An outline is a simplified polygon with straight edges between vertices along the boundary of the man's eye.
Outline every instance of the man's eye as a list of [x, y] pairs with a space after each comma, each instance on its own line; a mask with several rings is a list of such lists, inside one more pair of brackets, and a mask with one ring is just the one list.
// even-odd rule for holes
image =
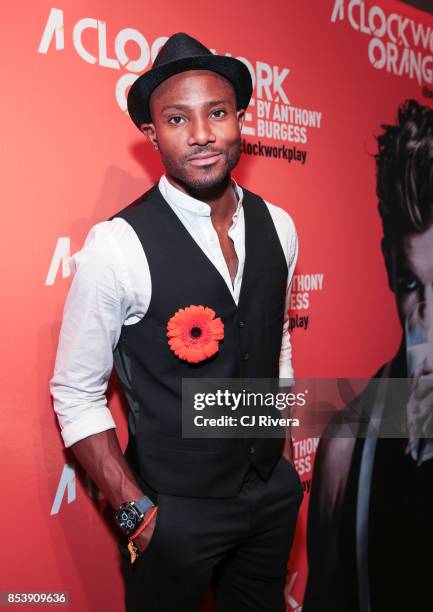
[[212, 112], [212, 115], [214, 115], [218, 114], [217, 118], [219, 118], [227, 114], [225, 110], [221, 109], [219, 109]]
[[177, 116], [173, 116], [169, 118], [168, 122], [170, 123], [174, 123], [175, 125], [179, 125], [183, 119], [183, 117]]
[[409, 293], [415, 291], [418, 287], [418, 282], [416, 279], [412, 278], [401, 278], [403, 279], [399, 279], [398, 284], [400, 291], [404, 293]]

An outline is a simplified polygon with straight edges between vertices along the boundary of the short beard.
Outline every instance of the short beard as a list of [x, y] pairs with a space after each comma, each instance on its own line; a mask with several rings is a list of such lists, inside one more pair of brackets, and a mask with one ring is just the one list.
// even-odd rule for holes
[[188, 162], [185, 160], [180, 167], [174, 164], [170, 158], [166, 157], [162, 151], [160, 151], [163, 164], [168, 173], [174, 178], [188, 188], [192, 190], [211, 189], [225, 183], [231, 171], [235, 168], [239, 161], [241, 155], [242, 143], [240, 135], [229, 151], [228, 155], [224, 152], [223, 154], [225, 162], [223, 172], [214, 177], [213, 172], [213, 167], [205, 168], [202, 169], [203, 174], [200, 178], [191, 176], [187, 171], [185, 167]]

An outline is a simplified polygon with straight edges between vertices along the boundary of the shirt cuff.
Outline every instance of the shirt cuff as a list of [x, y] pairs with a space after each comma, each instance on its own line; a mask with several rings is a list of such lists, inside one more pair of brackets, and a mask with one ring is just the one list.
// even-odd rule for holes
[[81, 415], [78, 421], [69, 423], [62, 428], [61, 433], [65, 447], [67, 448], [79, 441], [89, 436], [112, 428], [116, 428], [116, 425], [110, 411], [107, 407], [102, 407], [97, 409], [92, 409], [91, 412]]

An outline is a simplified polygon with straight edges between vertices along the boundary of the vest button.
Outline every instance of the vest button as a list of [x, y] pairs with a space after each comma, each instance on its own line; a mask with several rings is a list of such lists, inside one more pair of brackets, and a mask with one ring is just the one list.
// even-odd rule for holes
[[242, 328], [245, 326], [245, 322], [243, 321], [239, 321], [239, 327]]
[[254, 454], [256, 449], [254, 448], [256, 447], [251, 446], [249, 450], [250, 450], [250, 454]]
[[243, 356], [244, 361], [245, 360], [248, 360], [249, 358], [249, 354], [247, 353], [246, 352]]

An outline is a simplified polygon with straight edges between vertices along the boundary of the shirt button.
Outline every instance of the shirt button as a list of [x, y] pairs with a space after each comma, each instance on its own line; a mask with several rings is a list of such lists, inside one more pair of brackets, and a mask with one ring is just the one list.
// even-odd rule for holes
[[256, 447], [251, 446], [249, 450], [250, 450], [250, 454], [254, 454], [256, 449], [254, 448]]
[[249, 354], [247, 353], [245, 353], [243, 357], [244, 360], [248, 360], [249, 358]]

